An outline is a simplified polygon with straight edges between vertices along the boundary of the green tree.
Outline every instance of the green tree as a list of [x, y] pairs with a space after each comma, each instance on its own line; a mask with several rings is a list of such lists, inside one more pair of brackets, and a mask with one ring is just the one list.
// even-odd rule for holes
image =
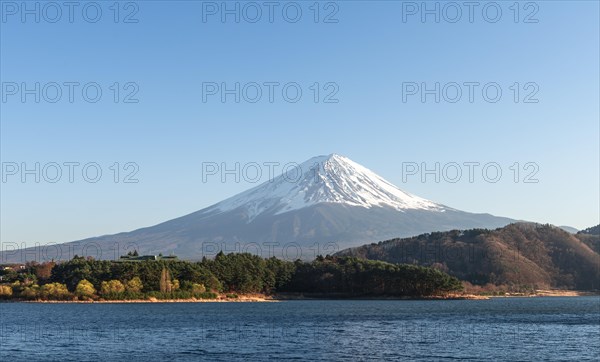
[[205, 284], [208, 290], [212, 291], [213, 292], [220, 292], [224, 289], [221, 282], [218, 278], [213, 275], [211, 275], [207, 280]]
[[139, 277], [135, 277], [133, 278], [127, 282], [125, 287], [128, 292], [136, 293], [140, 293], [141, 292], [143, 288], [143, 284], [140, 278]]
[[96, 292], [96, 291], [92, 283], [84, 279], [78, 283], [78, 284], [75, 291], [75, 294], [80, 297], [89, 297], [93, 296]]
[[31, 285], [23, 288], [21, 292], [20, 291], [20, 296], [27, 299], [34, 299], [38, 297], [40, 292], [39, 289], [40, 289], [38, 285], [37, 284], [33, 284]]
[[0, 285], [0, 298], [8, 298], [12, 296], [13, 295], [13, 291], [11, 286], [7, 285]]
[[109, 281], [103, 281], [101, 284], [101, 294], [106, 296], [108, 295], [122, 293], [125, 291], [125, 287], [123, 283], [118, 280], [111, 280]]
[[41, 287], [38, 294], [44, 298], [55, 300], [62, 300], [67, 299], [72, 295], [68, 290], [66, 285], [59, 283], [55, 282], [55, 283], [46, 284]]
[[205, 293], [206, 291], [206, 287], [202, 284], [201, 284], [196, 283], [192, 284], [192, 290], [191, 288], [192, 293], [197, 294]]

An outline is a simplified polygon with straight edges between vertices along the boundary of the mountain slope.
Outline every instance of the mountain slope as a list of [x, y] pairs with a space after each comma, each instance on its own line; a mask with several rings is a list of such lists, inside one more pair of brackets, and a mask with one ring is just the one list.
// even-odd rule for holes
[[475, 229], [462, 231], [437, 232], [409, 238], [390, 240], [341, 251], [338, 255], [351, 256], [394, 263], [407, 263], [438, 267], [452, 275], [477, 285], [492, 284], [514, 286], [530, 286], [538, 288], [553, 287], [571, 289], [600, 289], [600, 255], [573, 235], [557, 227], [530, 223], [516, 223], [494, 230]]
[[391, 237], [415, 235], [426, 232], [478, 227], [497, 227], [506, 225], [514, 220], [483, 214], [467, 213], [424, 199], [401, 190], [368, 169], [344, 157], [335, 154], [312, 158], [286, 173], [246, 191], [207, 208], [157, 225], [128, 232], [87, 239], [54, 247], [60, 249], [61, 255], [56, 252], [32, 251], [4, 252], [2, 261], [23, 261], [26, 255], [30, 258], [35, 255], [37, 260], [71, 258], [73, 254], [88, 255], [104, 259], [112, 259], [134, 249], [146, 254], [173, 253], [184, 259], [194, 259], [214, 255], [220, 250], [228, 252], [250, 252], [266, 256], [275, 256], [290, 259], [310, 259], [319, 254], [333, 253], [341, 249]]
[[598, 253], [600, 253], [600, 224], [580, 231], [575, 235], [577, 238], [587, 245], [593, 250]]

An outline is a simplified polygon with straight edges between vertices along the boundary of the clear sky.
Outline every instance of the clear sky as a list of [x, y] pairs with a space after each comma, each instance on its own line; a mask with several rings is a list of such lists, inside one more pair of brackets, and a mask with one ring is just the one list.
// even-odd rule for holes
[[[519, 219], [585, 228], [599, 223], [599, 7], [597, 1], [560, 1], [475, 3], [473, 9], [457, 3], [428, 2], [424, 10], [420, 2], [380, 1], [294, 2], [228, 2], [223, 10], [220, 2], [180, 1], [149, 1], [127, 2], [77, 2], [73, 8], [41, 2], [2, 1], [0, 22], [1, 134], [1, 242], [64, 242], [148, 226], [195, 211], [256, 185], [246, 177], [237, 182], [230, 174], [224, 183], [218, 175], [203, 175], [203, 164], [213, 162], [233, 169], [235, 163], [300, 162], [317, 155], [339, 153], [367, 167], [409, 192], [464, 211], [483, 212]], [[433, 169], [439, 163], [440, 181], [435, 182], [433, 175], [408, 174], [406, 164]], [[489, 163], [503, 170], [499, 182], [491, 182], [481, 175], [482, 166]], [[464, 162], [479, 162], [471, 183]], [[439, 102], [422, 88], [434, 89], [439, 82]], [[452, 167], [459, 164], [464, 174], [456, 183]], [[233, 89], [239, 83], [239, 101], [221, 88]], [[137, 183], [122, 182], [133, 171]], [[68, 162], [76, 162], [70, 183]], [[81, 169], [88, 163], [88, 174], [85, 180]], [[469, 100], [470, 82], [477, 83]], [[120, 170], [115, 182], [115, 162]], [[298, 88], [303, 95], [294, 102]], [[274, 89], [271, 103], [268, 90]]]

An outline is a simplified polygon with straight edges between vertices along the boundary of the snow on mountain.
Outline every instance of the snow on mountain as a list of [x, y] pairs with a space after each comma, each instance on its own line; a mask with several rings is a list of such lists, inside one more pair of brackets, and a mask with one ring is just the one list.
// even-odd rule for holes
[[322, 203], [332, 203], [369, 208], [376, 206], [381, 207], [390, 207], [399, 211], [410, 210], [423, 210], [445, 212], [446, 207], [403, 191], [370, 170], [347, 158], [336, 154], [314, 157], [296, 167], [292, 168], [286, 173], [219, 203], [210, 208], [211, 211], [217, 209], [221, 212], [228, 212], [239, 208], [243, 208], [248, 218], [248, 223], [262, 213], [271, 213], [276, 215]]

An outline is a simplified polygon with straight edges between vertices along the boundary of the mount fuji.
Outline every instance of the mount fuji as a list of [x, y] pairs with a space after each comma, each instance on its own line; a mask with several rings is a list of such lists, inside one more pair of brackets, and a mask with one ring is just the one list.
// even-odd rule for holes
[[1, 261], [21, 261], [34, 258], [38, 260], [69, 258], [74, 254], [89, 255], [102, 259], [113, 259], [136, 248], [142, 254], [174, 254], [183, 259], [194, 259], [214, 255], [221, 250], [225, 252], [249, 252], [267, 257], [274, 256], [290, 259], [310, 259], [319, 254], [331, 254], [346, 248], [392, 238], [412, 236], [428, 232], [475, 228], [495, 228], [507, 225], [515, 220], [491, 215], [464, 212], [405, 192], [368, 169], [343, 156], [333, 154], [311, 158], [294, 169], [235, 196], [196, 212], [152, 226], [128, 232], [91, 238], [74, 242], [54, 245], [53, 249], [59, 250], [36, 251], [25, 249], [3, 253]]

